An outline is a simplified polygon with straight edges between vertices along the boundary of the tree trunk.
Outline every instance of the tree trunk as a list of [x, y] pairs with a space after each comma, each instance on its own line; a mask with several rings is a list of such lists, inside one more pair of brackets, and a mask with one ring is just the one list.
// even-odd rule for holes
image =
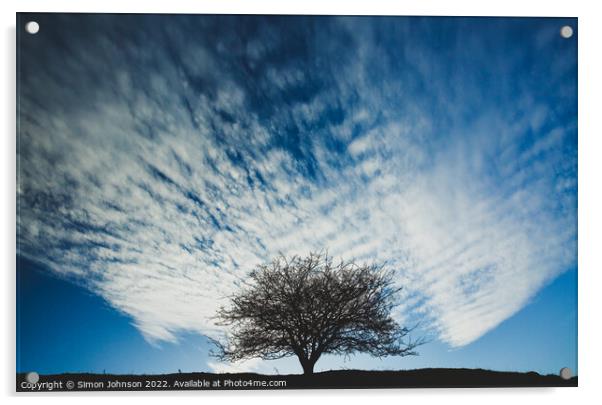
[[316, 361], [314, 361], [307, 359], [300, 359], [301, 364], [303, 369], [303, 374], [306, 375], [313, 375], [313, 371]]

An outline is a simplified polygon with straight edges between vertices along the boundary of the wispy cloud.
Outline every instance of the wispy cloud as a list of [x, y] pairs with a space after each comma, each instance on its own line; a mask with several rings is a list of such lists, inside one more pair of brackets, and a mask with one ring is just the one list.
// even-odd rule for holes
[[[554, 20], [329, 19], [228, 17], [76, 17], [48, 17], [47, 34], [25, 39], [22, 50], [19, 158], [19, 253], [44, 262], [57, 272], [71, 276], [128, 315], [148, 340], [176, 341], [179, 332], [192, 331], [212, 336], [219, 332], [211, 319], [217, 308], [242, 284], [249, 269], [279, 253], [290, 254], [325, 248], [338, 257], [385, 261], [399, 272], [399, 283], [405, 286], [405, 299], [397, 314], [400, 320], [426, 318], [425, 325], [451, 346], [467, 345], [521, 309], [544, 284], [576, 264], [576, 112], [575, 46], [558, 36]], [[467, 31], [476, 33], [469, 38], [456, 36]]]

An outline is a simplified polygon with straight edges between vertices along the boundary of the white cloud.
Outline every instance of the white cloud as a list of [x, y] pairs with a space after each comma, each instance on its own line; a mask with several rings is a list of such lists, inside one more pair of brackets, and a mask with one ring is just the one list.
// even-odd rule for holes
[[257, 371], [257, 369], [261, 363], [261, 359], [254, 359], [256, 358], [238, 362], [230, 363], [217, 362], [209, 361], [208, 365], [214, 373], [233, 373], [250, 372]]

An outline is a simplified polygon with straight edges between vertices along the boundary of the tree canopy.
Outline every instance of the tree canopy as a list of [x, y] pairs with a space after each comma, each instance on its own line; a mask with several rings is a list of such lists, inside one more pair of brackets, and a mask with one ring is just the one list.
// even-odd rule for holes
[[270, 263], [256, 267], [250, 274], [250, 282], [240, 291], [231, 297], [230, 305], [219, 309], [217, 314], [218, 324], [230, 328], [225, 341], [215, 341], [218, 350], [212, 354], [222, 360], [235, 361], [256, 357], [269, 360], [295, 355], [299, 360], [305, 374], [312, 374], [315, 364], [321, 355], [329, 353], [348, 355], [359, 351], [380, 357], [393, 355], [398, 356], [416, 355], [416, 347], [425, 342], [421, 339], [412, 341], [408, 338], [412, 328], [402, 327], [391, 316], [391, 311], [397, 304], [397, 294], [401, 288], [394, 287], [393, 278], [394, 273], [377, 264], [357, 264], [353, 261], [336, 261], [325, 253], [310, 253], [307, 257], [294, 256], [290, 258], [279, 256]]

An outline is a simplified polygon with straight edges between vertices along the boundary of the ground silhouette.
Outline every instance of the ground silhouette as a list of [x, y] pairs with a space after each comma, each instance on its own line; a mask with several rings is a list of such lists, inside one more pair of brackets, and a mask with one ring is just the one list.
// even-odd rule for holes
[[[61, 382], [61, 387], [53, 387], [54, 391], [80, 391], [84, 390], [107, 391], [184, 390], [255, 389], [309, 389], [412, 388], [473, 388], [496, 387], [575, 387], [579, 384], [577, 376], [566, 381], [557, 375], [541, 375], [535, 372], [506, 372], [477, 369], [466, 369], [430, 368], [425, 369], [390, 371], [339, 370], [317, 372], [312, 375], [289, 374], [285, 375], [265, 375], [253, 373], [227, 373], [223, 374], [207, 373], [182, 373], [151, 375], [76, 374], [40, 375], [39, 383], [54, 381]], [[33, 391], [23, 386], [26, 379], [26, 373], [18, 373], [17, 378], [17, 391]], [[124, 383], [122, 387], [109, 387], [109, 381], [118, 381]], [[73, 388], [68, 388], [67, 382], [73, 382]], [[219, 381], [219, 386], [215, 386], [215, 381]]]

